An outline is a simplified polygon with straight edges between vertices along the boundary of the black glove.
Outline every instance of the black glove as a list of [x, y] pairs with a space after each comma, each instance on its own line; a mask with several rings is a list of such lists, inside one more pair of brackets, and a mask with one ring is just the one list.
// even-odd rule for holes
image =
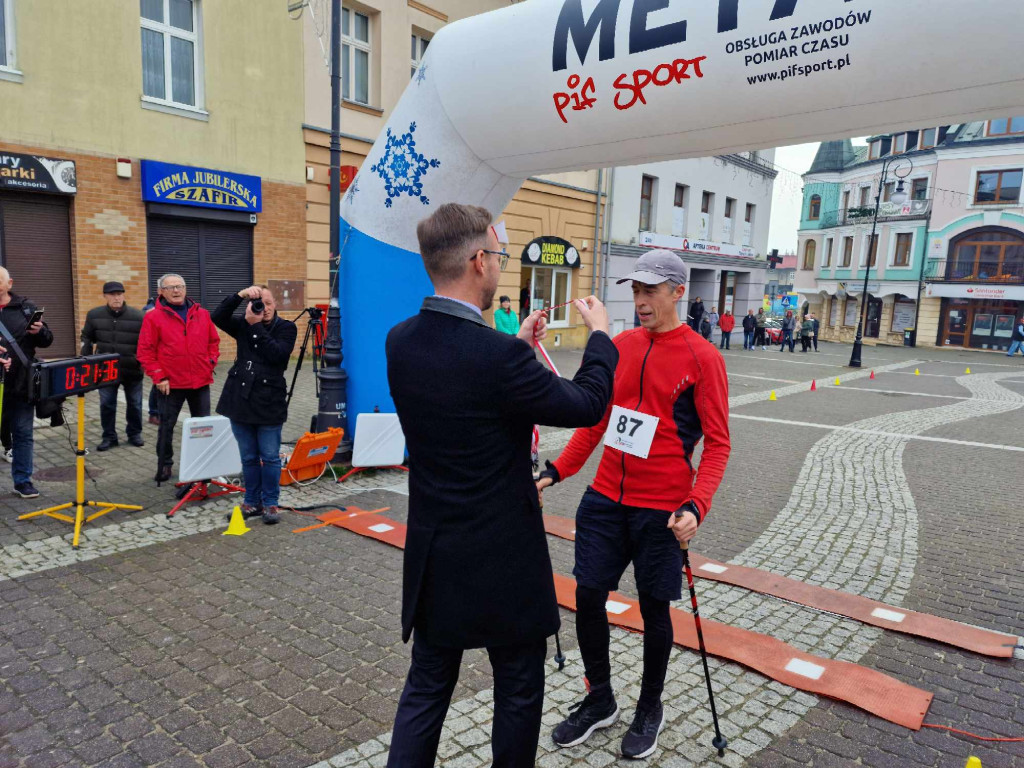
[[545, 460], [545, 464], [546, 468], [539, 473], [538, 479], [549, 478], [553, 484], [560, 482], [560, 476], [557, 470], [549, 460]]
[[696, 504], [692, 501], [688, 501], [679, 508], [675, 514], [678, 518], [685, 512], [692, 513], [696, 518], [698, 525], [701, 523], [702, 519], [700, 512]]

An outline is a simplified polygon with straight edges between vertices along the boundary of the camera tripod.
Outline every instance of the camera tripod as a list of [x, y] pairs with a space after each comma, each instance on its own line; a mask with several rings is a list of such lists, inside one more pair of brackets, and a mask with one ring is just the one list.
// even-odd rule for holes
[[[317, 307], [307, 307], [292, 321], [298, 323], [305, 314], [309, 316], [307, 325], [300, 349], [292, 379], [286, 399], [286, 406], [290, 406], [299, 373], [311, 339], [313, 343], [312, 365], [316, 396], [319, 401], [319, 370], [322, 365], [324, 350], [325, 332], [322, 324], [324, 311]], [[315, 431], [315, 415], [309, 431]]]

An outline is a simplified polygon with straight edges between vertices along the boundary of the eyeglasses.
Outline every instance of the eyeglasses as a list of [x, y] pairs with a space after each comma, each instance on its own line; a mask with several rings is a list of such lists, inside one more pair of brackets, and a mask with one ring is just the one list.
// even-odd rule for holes
[[184, 284], [178, 284], [174, 285], [166, 285], [161, 287], [161, 290], [172, 291], [183, 291], [187, 288]]
[[468, 260], [472, 261], [477, 258], [477, 254], [481, 253], [491, 254], [499, 256], [499, 267], [500, 271], [504, 271], [510, 258], [510, 254], [504, 250], [500, 251], [497, 251], [485, 249], [480, 249]]

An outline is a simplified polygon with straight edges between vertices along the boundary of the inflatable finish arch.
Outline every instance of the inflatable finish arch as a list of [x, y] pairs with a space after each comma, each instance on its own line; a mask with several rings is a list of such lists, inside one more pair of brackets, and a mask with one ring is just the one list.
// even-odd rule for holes
[[339, 292], [346, 367], [350, 374], [348, 412], [394, 411], [386, 380], [384, 342], [390, 326], [417, 312], [423, 297], [433, 293], [417, 251], [415, 224], [445, 201], [481, 205], [499, 215], [527, 177], [537, 174], [715, 154], [1024, 113], [1024, 69], [1020, 57], [1020, 32], [1024, 27], [1024, 0], [685, 0], [530, 0], [457, 22], [440, 31], [342, 202]]

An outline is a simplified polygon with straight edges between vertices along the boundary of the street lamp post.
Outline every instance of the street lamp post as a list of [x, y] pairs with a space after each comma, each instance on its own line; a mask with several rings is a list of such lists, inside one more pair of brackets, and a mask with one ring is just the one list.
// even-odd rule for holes
[[902, 205], [909, 198], [904, 188], [904, 179], [909, 175], [913, 168], [913, 164], [908, 157], [891, 156], [884, 159], [882, 165], [873, 218], [871, 235], [868, 243], [863, 290], [861, 301], [862, 305], [854, 343], [848, 367], [860, 368], [862, 364], [863, 333], [866, 323], [868, 303], [867, 299], [868, 295], [869, 276], [873, 249], [877, 257], [876, 234], [881, 201], [890, 165], [904, 161], [908, 162], [909, 166], [905, 173], [901, 174], [894, 170], [894, 175], [899, 179], [897, 187], [892, 196], [890, 201], [897, 205]]
[[[326, 337], [324, 343], [323, 364], [319, 371], [320, 389], [316, 430], [322, 432], [331, 427], [345, 427], [347, 416], [347, 373], [341, 364], [343, 359], [338, 292], [340, 265], [340, 166], [341, 162], [340, 117], [342, 75], [341, 62], [341, 0], [331, 0], [331, 125], [329, 186], [330, 216], [330, 290]], [[339, 446], [338, 454], [344, 456], [350, 449], [349, 435], [345, 434], [345, 441]]]

